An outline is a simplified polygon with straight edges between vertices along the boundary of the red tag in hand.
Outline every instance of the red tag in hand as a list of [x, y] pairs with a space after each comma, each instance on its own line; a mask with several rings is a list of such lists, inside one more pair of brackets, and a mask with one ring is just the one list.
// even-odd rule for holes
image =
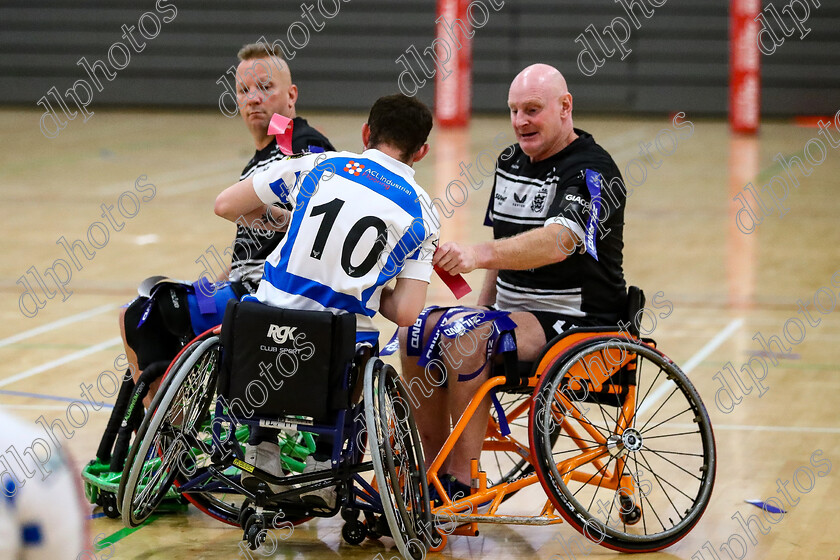
[[281, 152], [285, 155], [293, 155], [292, 144], [293, 120], [276, 113], [275, 113], [272, 117], [267, 130], [268, 134], [272, 134], [276, 136], [276, 141]]
[[471, 292], [471, 288], [461, 274], [453, 275], [436, 266], [434, 268], [436, 273], [457, 299], [460, 299]]

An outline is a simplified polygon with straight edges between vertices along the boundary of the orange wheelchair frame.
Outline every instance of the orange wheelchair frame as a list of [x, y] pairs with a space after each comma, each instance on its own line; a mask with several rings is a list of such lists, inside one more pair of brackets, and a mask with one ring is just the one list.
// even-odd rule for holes
[[[428, 484], [439, 494], [442, 504], [432, 509], [441, 538], [433, 552], [445, 547], [447, 534], [477, 536], [479, 523], [551, 525], [566, 521], [587, 538], [608, 548], [628, 552], [654, 551], [671, 545], [686, 535], [702, 516], [710, 497], [715, 475], [715, 446], [708, 415], [691, 383], [673, 362], [656, 349], [654, 341], [616, 330], [586, 328], [569, 330], [548, 343], [527, 377], [518, 379], [503, 375], [492, 376], [481, 385], [439, 452], [427, 469]], [[448, 496], [439, 478], [441, 468], [481, 402], [497, 389], [532, 393], [505, 414], [508, 424], [528, 418], [528, 442], [519, 441], [513, 434], [503, 435], [499, 419], [490, 417], [481, 454], [505, 453], [520, 457], [529, 465], [516, 479], [498, 481], [489, 487], [486, 473], [480, 469], [478, 458], [471, 461], [472, 493], [464, 497]], [[539, 482], [547, 497], [539, 512], [529, 515], [500, 513], [504, 501], [515, 493]], [[638, 395], [639, 369], [650, 362], [659, 367], [654, 382], [644, 395]], [[670, 394], [642, 427], [639, 411], [652, 409], [638, 399], [660, 398], [671, 389]], [[658, 476], [653, 465], [676, 473], [682, 484], [697, 484], [696, 492], [675, 486], [671, 477]], [[698, 431], [662, 433], [664, 424], [682, 429], [683, 423], [668, 423], [674, 419], [696, 423]], [[599, 404], [602, 419], [590, 420], [581, 410], [585, 401]], [[699, 454], [682, 450], [699, 439]], [[689, 404], [685, 411], [679, 398], [667, 404], [679, 392]], [[554, 452], [557, 443], [567, 441], [573, 446]], [[638, 475], [646, 469], [652, 474], [652, 482]], [[593, 511], [597, 494], [610, 498], [597, 501], [598, 512]], [[665, 389], [653, 390], [661, 376]], [[441, 521], [449, 525], [450, 530], [441, 530]], [[676, 463], [685, 456], [685, 466]], [[616, 519], [611, 515], [617, 502]], [[671, 450], [654, 448], [671, 445]], [[658, 499], [659, 511], [651, 498]], [[483, 504], [487, 512], [478, 513]]]

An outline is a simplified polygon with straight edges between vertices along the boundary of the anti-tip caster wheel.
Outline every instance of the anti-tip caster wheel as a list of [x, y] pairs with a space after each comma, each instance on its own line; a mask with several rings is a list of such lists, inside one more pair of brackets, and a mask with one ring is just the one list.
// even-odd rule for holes
[[243, 539], [247, 542], [250, 549], [255, 550], [259, 549], [264, 543], [266, 539], [266, 533], [264, 530], [264, 521], [262, 516], [258, 514], [250, 516], [246, 522]]
[[430, 552], [439, 552], [443, 550], [446, 546], [447, 542], [447, 535], [438, 531], [439, 538], [433, 540], [429, 549]]
[[367, 535], [367, 528], [363, 523], [357, 520], [356, 520], [346, 522], [342, 528], [342, 536], [347, 543], [353, 545], [360, 545], [365, 539]]
[[618, 500], [620, 500], [621, 508], [619, 515], [623, 523], [627, 525], [636, 525], [641, 519], [642, 515], [640, 507], [635, 504], [634, 500], [621, 494]]
[[383, 535], [379, 530], [376, 514], [366, 511], [364, 514], [364, 520], [363, 522], [366, 528], [367, 534], [367, 538], [373, 540], [379, 540]]
[[116, 496], [113, 492], [101, 491], [99, 495], [98, 503], [102, 506], [104, 514], [111, 519], [117, 519], [121, 517], [120, 511], [118, 509]]

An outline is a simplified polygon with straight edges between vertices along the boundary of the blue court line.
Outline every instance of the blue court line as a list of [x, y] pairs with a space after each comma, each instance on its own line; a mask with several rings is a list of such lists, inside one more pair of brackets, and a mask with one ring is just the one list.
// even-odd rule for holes
[[[27, 397], [66, 402], [80, 402], [85, 403], [89, 401], [81, 398], [72, 398], [34, 393], [16, 391], [0, 390], [0, 395], [5, 395]], [[113, 404], [101, 403], [105, 407], [110, 408], [114, 408]]]
[[90, 519], [95, 519], [105, 517], [105, 513], [103, 512], [100, 512], [92, 514], [87, 518]]

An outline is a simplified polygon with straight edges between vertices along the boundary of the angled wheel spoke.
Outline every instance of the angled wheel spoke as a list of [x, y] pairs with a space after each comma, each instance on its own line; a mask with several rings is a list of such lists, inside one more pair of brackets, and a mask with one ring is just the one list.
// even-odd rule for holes
[[697, 431], [683, 432], [650, 436], [645, 436], [645, 441], [649, 440], [654, 439], [670, 437], [676, 437], [688, 435], [693, 434], [699, 434], [700, 432], [698, 429]]
[[693, 408], [689, 407], [675, 414], [668, 418], [649, 428], [644, 428], [639, 430], [643, 436], [646, 431], [651, 431], [665, 423], [687, 412], [691, 412]]
[[672, 461], [663, 455], [647, 447], [647, 451], [651, 452], [658, 456], [661, 459], [671, 464], [697, 480], [701, 482], [702, 478], [689, 471], [673, 461]]

